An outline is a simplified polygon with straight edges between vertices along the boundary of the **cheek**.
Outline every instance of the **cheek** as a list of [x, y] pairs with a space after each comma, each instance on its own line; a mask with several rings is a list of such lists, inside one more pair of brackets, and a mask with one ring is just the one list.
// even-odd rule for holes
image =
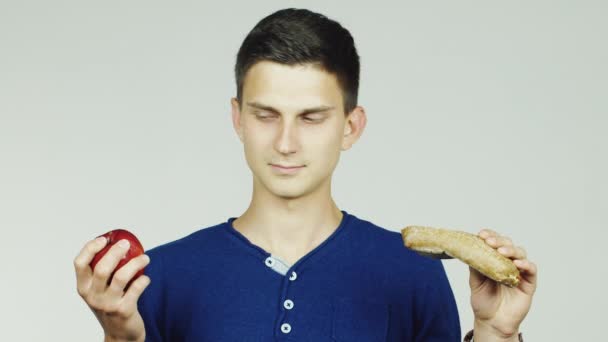
[[253, 123], [243, 131], [244, 137], [244, 141], [253, 148], [267, 147], [272, 144], [273, 137], [277, 134], [274, 129], [268, 125], [265, 126]]
[[271, 132], [257, 128], [247, 129], [243, 131], [243, 141], [245, 148], [249, 151], [254, 151], [259, 150], [268, 146], [271, 142]]
[[313, 144], [309, 146], [308, 152], [312, 155], [316, 156], [317, 162], [322, 169], [333, 169], [338, 161], [340, 154], [341, 141], [334, 139], [325, 140], [325, 141], [318, 140]]
[[309, 145], [310, 148], [328, 157], [333, 156], [341, 150], [342, 140], [340, 133], [334, 130], [329, 130], [329, 129], [318, 133], [314, 136], [312, 136], [307, 140], [311, 142]]
[[266, 139], [261, 135], [259, 131], [245, 130], [243, 133], [243, 148], [245, 156], [246, 161], [250, 168], [255, 174], [261, 170], [262, 166], [271, 161], [266, 159], [269, 149], [265, 141]]

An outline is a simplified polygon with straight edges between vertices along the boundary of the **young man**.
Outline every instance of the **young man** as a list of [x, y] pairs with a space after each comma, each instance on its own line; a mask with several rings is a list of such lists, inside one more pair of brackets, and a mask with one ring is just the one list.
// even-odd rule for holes
[[[92, 272], [87, 264], [106, 242], [90, 241], [75, 260], [79, 292], [102, 324], [107, 341], [364, 341], [460, 341], [461, 335], [457, 307], [441, 261], [423, 257], [404, 247], [400, 233], [388, 230], [339, 208], [331, 197], [331, 180], [341, 152], [349, 149], [363, 133], [367, 119], [363, 107], [357, 105], [359, 60], [351, 34], [338, 23], [316, 13], [305, 10], [285, 9], [274, 13], [260, 21], [245, 39], [238, 53], [236, 64], [237, 98], [231, 98], [233, 127], [243, 145], [247, 163], [253, 174], [253, 192], [250, 205], [243, 214], [148, 251], [147, 255], [134, 259], [118, 271], [108, 287], [105, 282], [126, 250], [115, 245]], [[536, 266], [526, 259], [524, 248], [514, 246], [510, 239], [490, 230], [484, 230], [478, 235], [506, 256], [518, 261], [523, 278], [518, 288], [506, 288], [470, 269], [471, 302], [475, 318], [475, 341], [519, 341], [518, 328], [528, 311], [536, 285]], [[125, 285], [137, 271], [146, 265], [146, 275], [138, 278], [123, 295]]]

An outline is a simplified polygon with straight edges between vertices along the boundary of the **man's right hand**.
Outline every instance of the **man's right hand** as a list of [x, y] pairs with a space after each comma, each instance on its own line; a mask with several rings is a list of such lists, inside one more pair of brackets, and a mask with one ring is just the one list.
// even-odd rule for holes
[[149, 257], [144, 254], [134, 258], [115, 272], [108, 286], [109, 279], [119, 262], [130, 247], [121, 247], [119, 243], [113, 245], [107, 253], [98, 261], [93, 272], [89, 265], [95, 254], [105, 247], [108, 240], [104, 237], [99, 237], [86, 243], [74, 260], [74, 264], [77, 280], [77, 289], [79, 294], [85, 301], [101, 324], [107, 341], [145, 341], [145, 329], [143, 320], [137, 308], [138, 299], [150, 282], [150, 278], [145, 275], [141, 275], [131, 284], [125, 293], [124, 288], [135, 274], [149, 263]]

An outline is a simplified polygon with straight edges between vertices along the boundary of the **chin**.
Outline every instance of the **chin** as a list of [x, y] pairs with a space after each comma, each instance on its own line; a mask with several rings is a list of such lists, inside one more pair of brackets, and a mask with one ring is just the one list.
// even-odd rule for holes
[[271, 181], [271, 183], [267, 183], [267, 190], [275, 196], [286, 199], [293, 199], [301, 197], [307, 193], [309, 189], [308, 189], [300, 184], [290, 184], [278, 182]]
[[271, 193], [278, 197], [288, 199], [292, 199], [302, 197], [302, 196], [305, 192], [300, 189], [291, 189], [281, 188], [279, 189], [270, 189]]

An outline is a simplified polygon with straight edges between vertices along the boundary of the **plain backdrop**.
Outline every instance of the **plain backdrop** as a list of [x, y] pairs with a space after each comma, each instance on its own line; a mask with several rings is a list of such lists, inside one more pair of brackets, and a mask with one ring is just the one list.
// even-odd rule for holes
[[[538, 287], [531, 310], [521, 326], [526, 341], [599, 341], [605, 339], [607, 214], [608, 96], [608, 5], [603, 1], [428, 1], [424, 2], [232, 1], [0, 1], [0, 227], [2, 231], [1, 332], [3, 341], [102, 341], [102, 328], [76, 291], [73, 260], [85, 242], [110, 229], [127, 228], [136, 233], [148, 249], [240, 215], [251, 201], [251, 173], [245, 161], [242, 146], [231, 125], [229, 99], [236, 94], [233, 70], [237, 50], [248, 32], [263, 17], [283, 7], [308, 7], [342, 23], [352, 34], [361, 59], [360, 104], [367, 110], [368, 124], [363, 136], [350, 150], [343, 152], [333, 178], [333, 195], [339, 207], [394, 232], [414, 223], [476, 232], [487, 226], [524, 247], [539, 269]], [[458, 304], [463, 334], [472, 327], [467, 266], [456, 259], [443, 261]]]

